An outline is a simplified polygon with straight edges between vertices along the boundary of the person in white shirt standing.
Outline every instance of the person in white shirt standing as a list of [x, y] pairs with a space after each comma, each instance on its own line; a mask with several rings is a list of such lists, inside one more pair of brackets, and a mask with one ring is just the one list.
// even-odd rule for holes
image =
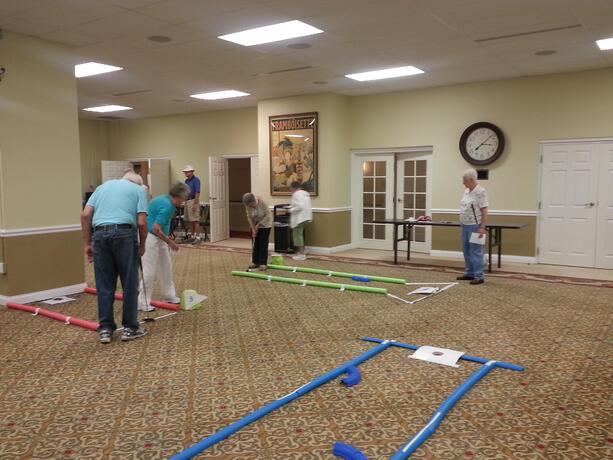
[[300, 182], [293, 182], [290, 186], [290, 190], [292, 194], [291, 202], [289, 210], [290, 212], [290, 226], [292, 229], [293, 242], [297, 254], [291, 258], [295, 260], [306, 260], [304, 237], [304, 231], [306, 224], [312, 220], [312, 214], [311, 201], [309, 193], [302, 189]]
[[[463, 185], [466, 187], [460, 203], [460, 215], [462, 248], [465, 262], [464, 274], [456, 278], [459, 280], [470, 280], [470, 284], [474, 285], [484, 283], [484, 267], [483, 254], [488, 213], [488, 193], [477, 181], [477, 172], [473, 169], [467, 169], [463, 175]], [[474, 233], [481, 240], [481, 244], [471, 242], [471, 238]]]

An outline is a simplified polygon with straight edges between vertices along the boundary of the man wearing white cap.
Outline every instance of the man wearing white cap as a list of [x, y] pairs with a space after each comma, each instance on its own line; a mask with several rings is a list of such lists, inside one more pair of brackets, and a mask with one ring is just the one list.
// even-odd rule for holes
[[186, 165], [183, 171], [186, 177], [185, 184], [189, 187], [190, 191], [188, 198], [185, 204], [185, 222], [188, 230], [191, 234], [192, 238], [189, 242], [194, 243], [199, 241], [198, 234], [198, 227], [200, 219], [200, 196], [201, 186], [200, 179], [194, 175], [194, 167], [190, 165]]

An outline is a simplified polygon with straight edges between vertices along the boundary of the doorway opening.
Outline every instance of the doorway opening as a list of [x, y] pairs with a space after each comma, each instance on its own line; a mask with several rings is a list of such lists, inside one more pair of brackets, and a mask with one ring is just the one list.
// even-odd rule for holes
[[228, 158], [228, 174], [229, 222], [230, 238], [243, 238], [250, 239], [251, 235], [250, 228], [245, 216], [245, 210], [242, 201], [243, 195], [252, 191], [251, 178], [251, 158]]

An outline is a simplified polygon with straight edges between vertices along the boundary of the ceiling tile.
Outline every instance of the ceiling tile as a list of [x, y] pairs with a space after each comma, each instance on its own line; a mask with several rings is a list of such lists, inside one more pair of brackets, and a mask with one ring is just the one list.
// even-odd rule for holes
[[161, 28], [168, 26], [168, 23], [137, 13], [126, 11], [120, 13], [73, 27], [67, 29], [73, 32], [85, 34], [100, 40], [107, 40], [122, 37], [133, 37], [138, 35], [145, 36], [150, 35]]
[[39, 36], [41, 39], [48, 40], [72, 46], [80, 47], [85, 46], [91, 45], [97, 42], [97, 39], [81, 34], [79, 34], [65, 30], [57, 30], [52, 32], [40, 35]]
[[246, 8], [258, 2], [251, 0], [168, 0], [137, 9], [139, 12], [161, 20], [178, 24], [188, 22], [209, 21], [215, 16], [243, 8]]
[[45, 3], [48, 3], [52, 0], [2, 0], [0, 3], [0, 17], [4, 16], [18, 13], [28, 9], [30, 9]]
[[0, 28], [13, 32], [25, 35], [38, 36], [55, 30], [54, 27], [43, 24], [36, 24], [12, 17], [4, 17], [0, 19]]
[[99, 2], [95, 0], [56, 0], [42, 4], [34, 8], [18, 13], [14, 17], [30, 22], [48, 25], [58, 29], [72, 26], [109, 16], [115, 13], [122, 12], [121, 8]]

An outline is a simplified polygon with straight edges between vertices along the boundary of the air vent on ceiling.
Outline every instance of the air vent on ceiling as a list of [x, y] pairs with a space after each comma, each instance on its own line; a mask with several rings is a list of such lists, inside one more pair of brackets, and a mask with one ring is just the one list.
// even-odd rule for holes
[[118, 97], [127, 96], [145, 93], [152, 91], [151, 89], [143, 89], [139, 90], [129, 91], [125, 92], [112, 94], [113, 96]]
[[476, 39], [475, 42], [484, 42], [505, 39], [510, 38], [514, 38], [532, 35], [565, 30], [582, 27], [582, 24], [572, 24], [569, 25], [551, 28], [546, 29], [542, 29], [524, 32], [511, 34], [502, 35]]
[[273, 71], [266, 73], [269, 75], [284, 73], [299, 71], [310, 69], [313, 67], [311, 66], [305, 66], [301, 67], [298, 67]]
[[102, 115], [104, 116], [99, 116], [96, 118], [103, 120], [115, 120], [124, 119], [125, 117], [114, 116], [110, 115]]

